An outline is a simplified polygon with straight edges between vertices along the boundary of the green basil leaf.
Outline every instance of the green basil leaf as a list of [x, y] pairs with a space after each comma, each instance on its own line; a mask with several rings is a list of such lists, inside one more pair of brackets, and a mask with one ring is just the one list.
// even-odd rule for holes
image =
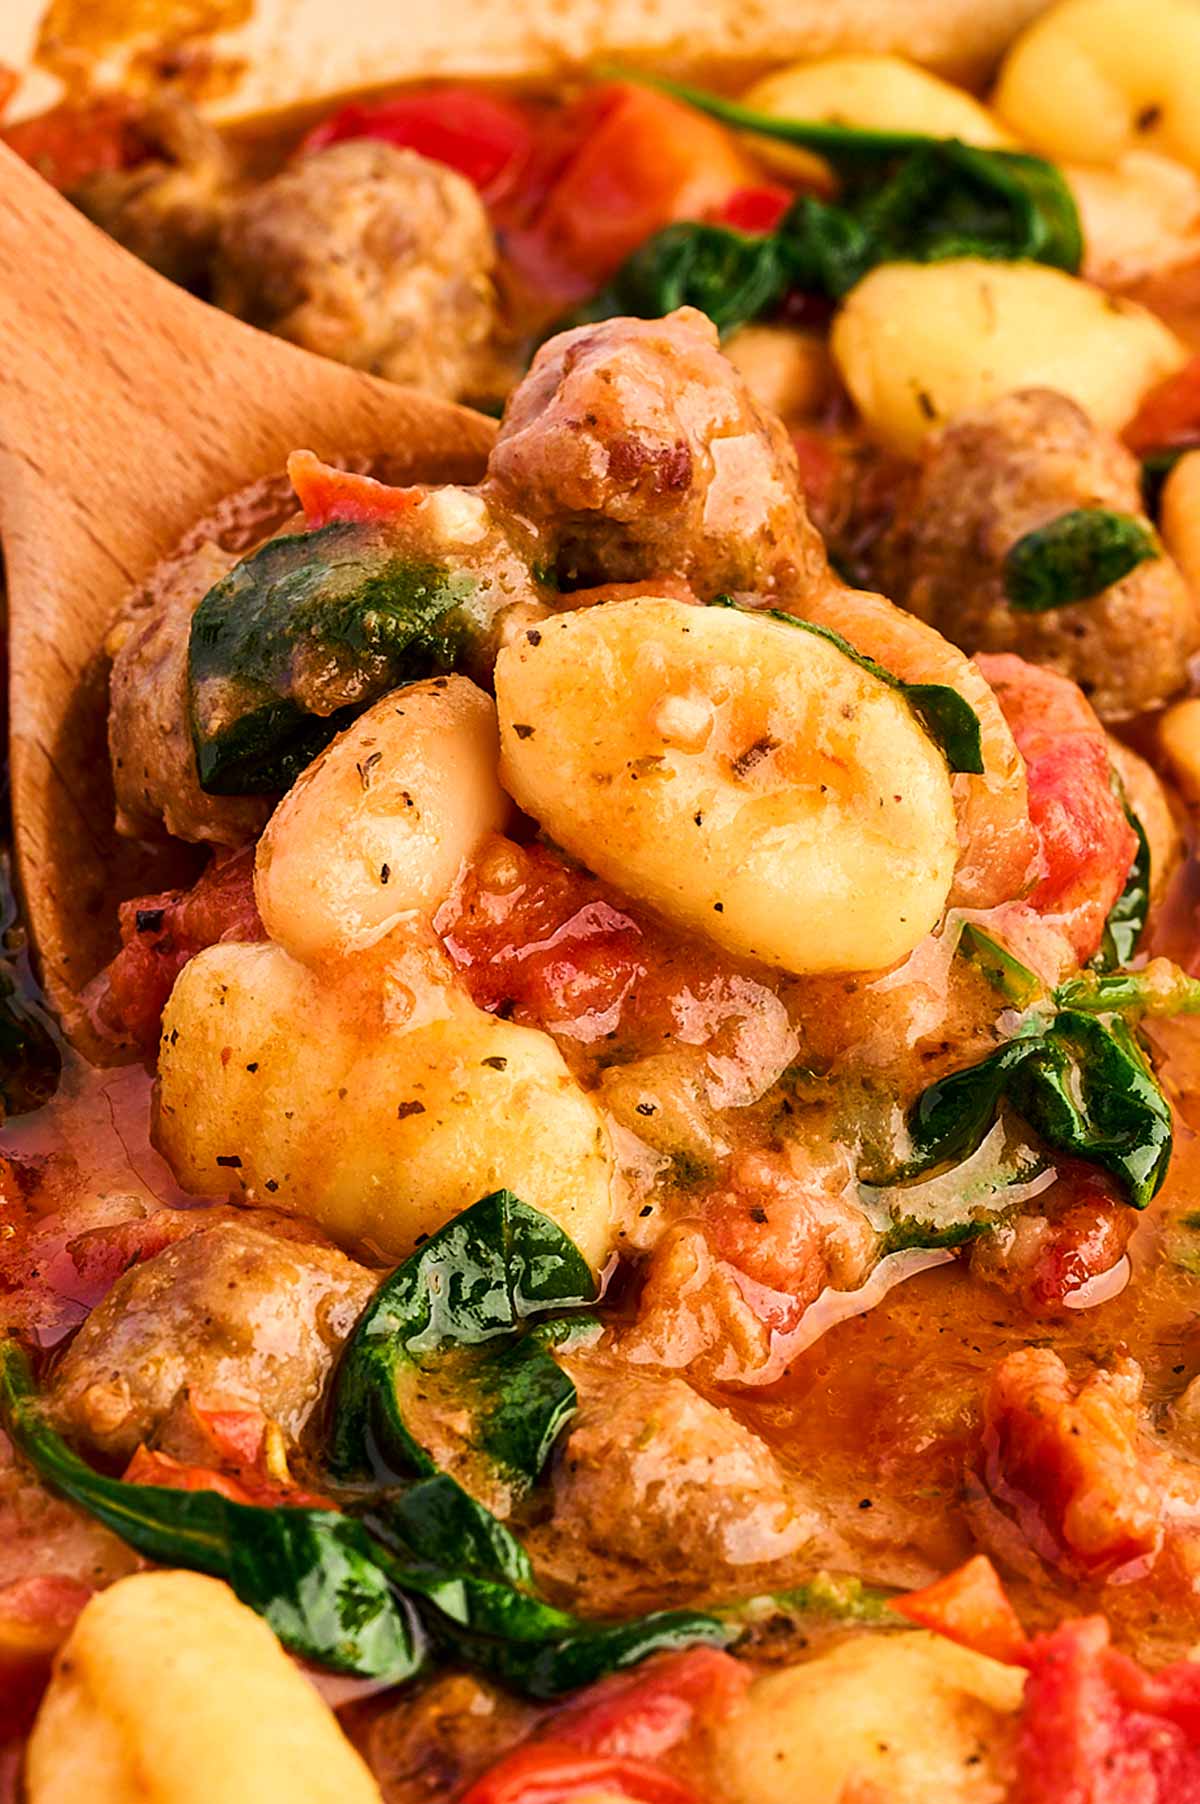
[[1125, 801], [1123, 810], [1139, 844], [1124, 887], [1107, 918], [1100, 949], [1089, 964], [1093, 971], [1108, 972], [1128, 964], [1135, 955], [1149, 915], [1151, 884], [1151, 855], [1147, 837], [1139, 819]]
[[416, 1618], [380, 1570], [363, 1526], [336, 1511], [307, 1508], [265, 1508], [234, 1503], [214, 1492], [193, 1492], [128, 1483], [98, 1474], [49, 1426], [38, 1403], [27, 1359], [13, 1342], [0, 1344], [0, 1420], [14, 1445], [50, 1487], [152, 1560], [207, 1573], [227, 1581], [241, 1601], [263, 1616], [282, 1642], [294, 1652], [339, 1671], [398, 1682], [416, 1675], [425, 1661], [425, 1641]]
[[768, 617], [828, 641], [853, 662], [902, 695], [924, 729], [942, 753], [952, 773], [983, 774], [981, 731], [978, 718], [968, 702], [955, 690], [947, 685], [905, 682], [853, 646], [832, 629], [774, 609], [742, 609], [730, 596], [717, 596], [709, 605], [734, 608], [746, 614]]
[[[576, 1408], [576, 1389], [548, 1348], [597, 1331], [592, 1316], [560, 1317], [561, 1310], [582, 1310], [597, 1298], [591, 1271], [576, 1247], [553, 1221], [506, 1191], [495, 1192], [448, 1222], [384, 1282], [358, 1323], [344, 1355], [336, 1384], [330, 1456], [334, 1472], [347, 1477], [373, 1472], [428, 1474], [438, 1469], [420, 1433], [419, 1415], [442, 1402], [459, 1415], [465, 1407], [473, 1421], [468, 1443], [490, 1476], [517, 1496], [530, 1488], [542, 1470], [554, 1441]], [[550, 1316], [528, 1331], [531, 1317]]]
[[1148, 524], [1134, 516], [1100, 508], [1073, 509], [1023, 535], [1009, 548], [1003, 563], [1002, 580], [1004, 592], [1011, 606], [1019, 612], [1038, 613], [1093, 598], [1130, 573], [1139, 563], [1159, 558], [1162, 549]]
[[285, 788], [361, 708], [398, 685], [456, 668], [475, 627], [468, 604], [478, 589], [474, 576], [439, 564], [417, 562], [374, 524], [340, 523], [272, 540], [239, 562], [203, 598], [193, 618], [189, 644], [189, 693], [193, 739], [201, 788], [213, 794], [269, 794]]
[[961, 1162], [979, 1147], [995, 1121], [1003, 1100], [1054, 1150], [1070, 1153], [1102, 1167], [1116, 1177], [1132, 1207], [1144, 1208], [1156, 1194], [1166, 1174], [1172, 1143], [1171, 1111], [1130, 1030], [1119, 1017], [1106, 1024], [1081, 1010], [1065, 1009], [1045, 1026], [1019, 1036], [978, 1064], [937, 1081], [918, 1098], [907, 1119], [912, 1156], [893, 1177], [893, 1183], [916, 1177], [942, 1164]]

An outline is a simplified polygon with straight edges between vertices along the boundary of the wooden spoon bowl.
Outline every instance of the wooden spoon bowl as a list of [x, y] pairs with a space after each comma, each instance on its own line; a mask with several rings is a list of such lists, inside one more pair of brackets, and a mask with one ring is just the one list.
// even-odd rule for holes
[[194, 867], [178, 845], [123, 840], [116, 835], [106, 739], [107, 673], [104, 640], [125, 598], [202, 521], [204, 530], [231, 549], [242, 549], [295, 510], [279, 475], [288, 452], [305, 445], [329, 460], [382, 469], [393, 481], [474, 482], [481, 475], [496, 425], [481, 415], [324, 360], [225, 316], [171, 285], [102, 235], [18, 159], [0, 145], [0, 524], [9, 593], [10, 753], [17, 877], [43, 983], [68, 1035], [85, 1053], [99, 1051], [80, 994], [117, 947], [116, 906], [121, 899], [167, 886]]

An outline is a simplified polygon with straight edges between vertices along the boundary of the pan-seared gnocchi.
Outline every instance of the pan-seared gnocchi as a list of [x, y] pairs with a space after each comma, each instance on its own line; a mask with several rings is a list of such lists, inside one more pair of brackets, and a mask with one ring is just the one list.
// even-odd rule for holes
[[993, 100], [1005, 123], [1032, 147], [1050, 157], [1068, 161], [1109, 163], [1133, 147], [1158, 150], [1200, 169], [1200, 116], [1195, 103], [1196, 71], [1200, 64], [1200, 10], [1189, 0], [1059, 0], [1015, 41], [1004, 62]]
[[795, 973], [879, 969], [905, 956], [940, 918], [957, 858], [955, 815], [946, 763], [900, 696], [827, 640], [778, 617], [648, 597], [561, 615], [506, 647], [496, 666], [504, 781], [521, 806], [576, 858], [673, 919], [731, 950]]
[[1058, 270], [1034, 264], [1006, 264], [967, 258], [926, 265], [891, 263], [874, 270], [850, 293], [833, 326], [832, 347], [842, 378], [870, 429], [898, 452], [913, 454], [927, 433], [993, 398], [1024, 387], [1049, 387], [1077, 401], [1097, 425], [1120, 431], [1149, 387], [1185, 362], [1187, 353], [1177, 336], [1143, 307], [1109, 295]]
[[260, 913], [270, 936], [296, 957], [310, 963], [369, 946], [407, 913], [431, 914], [446, 895], [462, 863], [486, 832], [502, 827], [510, 807], [496, 775], [499, 748], [494, 704], [466, 677], [452, 675], [417, 684], [387, 696], [366, 711], [304, 772], [277, 808], [258, 844], [254, 885]]
[[[919, 132], [987, 147], [1000, 147], [1012, 140], [988, 109], [963, 90], [898, 55], [846, 53], [787, 66], [761, 78], [741, 97], [744, 105], [774, 118], [826, 122], [888, 132]], [[781, 170], [803, 178], [824, 172], [824, 163], [812, 154], [757, 136], [750, 140], [754, 153]]]
[[311, 1684], [285, 1654], [269, 1628], [217, 1579], [185, 1571], [153, 1571], [127, 1577], [89, 1601], [62, 1651], [28, 1745], [25, 1794], [29, 1804], [244, 1804], [380, 1804], [380, 1790]]
[[238, 1189], [246, 1200], [310, 1217], [341, 1242], [393, 1260], [492, 1189], [507, 1187], [554, 1218], [597, 1266], [608, 1252], [613, 1224], [613, 1182], [605, 1125], [547, 1034], [485, 1014], [449, 981], [429, 952], [385, 945], [365, 960], [341, 962], [318, 974], [276, 945], [225, 942], [190, 960], [175, 986], [163, 1020], [156, 1127], [157, 1142], [184, 1187], [200, 1195]]
[[1006, 1794], [1010, 1751], [1025, 1674], [922, 1631], [894, 1636], [860, 1635], [806, 1664], [768, 1673], [753, 1684], [741, 1709], [713, 1731], [733, 1804], [844, 1804], [852, 1796], [886, 1799], [893, 1804], [991, 1804]]

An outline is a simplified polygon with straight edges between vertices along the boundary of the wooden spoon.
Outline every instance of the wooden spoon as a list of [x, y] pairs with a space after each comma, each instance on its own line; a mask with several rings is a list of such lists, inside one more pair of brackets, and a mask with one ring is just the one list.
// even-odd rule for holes
[[116, 949], [116, 903], [178, 880], [180, 852], [117, 838], [105, 735], [107, 667], [102, 644], [125, 596], [223, 496], [279, 471], [290, 450], [307, 445], [326, 458], [386, 460], [390, 479], [469, 482], [479, 478], [496, 426], [480, 415], [314, 356], [223, 315], [168, 283], [95, 229], [22, 162], [0, 146], [0, 523], [9, 589], [11, 771], [18, 878], [45, 988], [71, 1039], [96, 1051], [79, 993]]

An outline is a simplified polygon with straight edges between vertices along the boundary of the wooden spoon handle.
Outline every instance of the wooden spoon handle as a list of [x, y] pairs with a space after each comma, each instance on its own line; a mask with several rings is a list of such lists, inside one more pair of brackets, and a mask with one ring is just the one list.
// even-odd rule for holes
[[0, 146], [0, 522], [9, 588], [11, 765], [18, 872], [48, 991], [72, 1032], [85, 1039], [77, 993], [115, 948], [116, 901], [156, 886], [158, 866], [115, 837], [107, 764], [105, 636], [126, 594], [224, 496], [281, 469], [290, 449], [307, 445], [326, 457], [388, 454], [396, 480], [471, 481], [479, 477], [496, 427], [482, 416], [316, 357], [231, 319], [169, 284], [105, 237], [11, 153]]

